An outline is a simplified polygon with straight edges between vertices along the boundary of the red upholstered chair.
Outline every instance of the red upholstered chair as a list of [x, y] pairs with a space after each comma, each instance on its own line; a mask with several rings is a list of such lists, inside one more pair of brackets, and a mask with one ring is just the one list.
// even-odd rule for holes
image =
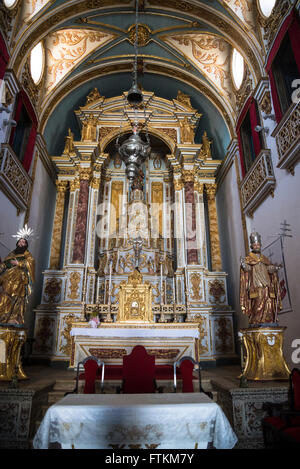
[[[89, 356], [82, 361], [78, 363], [77, 368], [76, 380], [76, 384], [75, 389], [70, 393], [78, 393], [79, 380], [83, 380], [85, 381], [83, 393], [86, 394], [95, 394], [95, 383], [96, 379], [100, 379], [101, 385], [101, 393], [103, 393], [104, 387], [104, 378], [105, 364], [98, 358], [93, 356]], [[80, 372], [82, 365], [84, 368], [84, 372]], [[64, 395], [70, 394], [69, 392]]]
[[262, 423], [264, 442], [265, 448], [281, 448], [300, 447], [300, 370], [295, 368], [291, 372], [290, 376], [289, 397], [289, 402], [280, 404], [268, 403], [264, 404], [264, 409], [268, 411], [268, 416], [263, 419]]
[[194, 376], [194, 369], [196, 365], [198, 366], [198, 370], [197, 370], [199, 386], [199, 392], [202, 392], [206, 394], [212, 399], [212, 393], [204, 391], [201, 380], [201, 370], [200, 363], [195, 360], [189, 356], [184, 356], [179, 360], [174, 363], [173, 368], [174, 366], [174, 392], [177, 392], [177, 381], [178, 369], [179, 369], [182, 382], [182, 392], [186, 393], [189, 392], [194, 392], [194, 386], [193, 382]]
[[122, 387], [119, 391], [123, 393], [154, 393], [157, 389], [155, 378], [155, 356], [149, 355], [144, 347], [140, 345], [136, 345], [132, 350], [130, 354], [123, 357]]

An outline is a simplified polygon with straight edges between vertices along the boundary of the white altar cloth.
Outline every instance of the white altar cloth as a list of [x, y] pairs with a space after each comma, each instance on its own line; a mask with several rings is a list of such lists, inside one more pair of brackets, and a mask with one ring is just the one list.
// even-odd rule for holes
[[168, 337], [173, 338], [186, 337], [199, 338], [199, 332], [198, 328], [174, 329], [170, 329], [146, 328], [88, 328], [75, 328], [77, 327], [71, 329], [70, 336], [78, 336], [101, 337], [144, 337], [151, 337], [155, 338], [160, 337]]
[[116, 445], [120, 448], [128, 449], [130, 445], [141, 445], [141, 448], [147, 448], [149, 444], [161, 449], [205, 448], [210, 441], [216, 449], [231, 449], [236, 445], [237, 438], [221, 408], [203, 393], [166, 393], [162, 394], [76, 394], [68, 395], [48, 409], [34, 438], [32, 446], [36, 449], [47, 449], [51, 443], [59, 442], [63, 448], [87, 449], [106, 448], [112, 449], [112, 445]]

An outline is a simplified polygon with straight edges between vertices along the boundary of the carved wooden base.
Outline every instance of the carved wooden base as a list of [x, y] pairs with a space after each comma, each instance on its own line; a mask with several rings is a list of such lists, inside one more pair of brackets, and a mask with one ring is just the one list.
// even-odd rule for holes
[[11, 325], [0, 325], [0, 381], [11, 381], [17, 374], [17, 379], [28, 379], [23, 370], [20, 360], [20, 354], [21, 348], [26, 339], [26, 332], [25, 328], [18, 327]]
[[268, 380], [288, 380], [289, 378], [290, 371], [283, 356], [282, 345], [283, 347], [283, 334], [286, 327], [273, 326], [275, 327], [254, 327], [241, 330], [243, 343], [246, 350], [246, 361], [243, 376], [250, 380], [259, 380], [263, 381]]

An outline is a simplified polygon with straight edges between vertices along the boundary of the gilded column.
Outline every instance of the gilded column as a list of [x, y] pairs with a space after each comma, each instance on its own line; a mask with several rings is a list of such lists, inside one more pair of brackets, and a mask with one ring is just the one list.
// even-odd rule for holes
[[174, 179], [174, 201], [175, 205], [174, 210], [174, 235], [176, 242], [177, 268], [182, 268], [186, 265], [185, 256], [185, 240], [184, 229], [183, 216], [184, 210], [183, 189], [184, 185], [181, 177]]
[[217, 184], [205, 184], [206, 191], [208, 203], [209, 226], [210, 236], [211, 259], [212, 267], [212, 271], [222, 271], [221, 255], [220, 248], [219, 232], [218, 225], [216, 205], [216, 194]]
[[68, 181], [62, 181], [58, 180], [56, 183], [57, 192], [55, 213], [54, 220], [52, 238], [51, 245], [50, 264], [49, 268], [51, 269], [58, 270], [60, 267], [61, 243], [62, 235], [63, 220], [65, 200], [66, 190], [67, 192]]
[[194, 172], [191, 170], [183, 171], [184, 178], [185, 200], [186, 226], [187, 252], [187, 265], [198, 264], [198, 252], [197, 248], [196, 227], [196, 213], [195, 206], [194, 183]]
[[78, 200], [77, 215], [75, 229], [75, 233], [73, 247], [73, 257], [72, 262], [75, 263], [83, 264], [85, 259], [86, 236], [87, 226], [87, 220], [89, 201], [89, 191], [90, 169], [84, 169], [79, 172], [80, 184], [79, 195]]
[[199, 265], [207, 267], [206, 242], [205, 217], [204, 201], [203, 196], [204, 188], [204, 184], [196, 181], [194, 185], [195, 193], [196, 217], [197, 230], [196, 231], [197, 240], [198, 254]]
[[101, 180], [100, 175], [96, 177], [94, 174], [90, 182], [90, 199], [89, 204], [90, 208], [89, 213], [88, 232], [87, 241], [87, 260], [86, 264], [90, 266], [94, 266], [94, 262], [96, 243], [96, 233], [97, 215], [98, 197], [100, 184]]
[[67, 220], [66, 235], [65, 247], [64, 262], [64, 266], [69, 265], [72, 261], [72, 254], [74, 234], [75, 224], [77, 209], [78, 195], [80, 186], [80, 182], [78, 176], [76, 178], [70, 181], [70, 195], [69, 199]]

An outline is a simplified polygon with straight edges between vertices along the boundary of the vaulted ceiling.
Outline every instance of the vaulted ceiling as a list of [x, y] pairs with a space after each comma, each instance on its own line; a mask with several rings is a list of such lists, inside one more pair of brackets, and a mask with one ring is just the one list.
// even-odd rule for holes
[[[260, 32], [257, 26], [257, 6], [255, 0], [186, 0], [140, 0], [138, 16], [139, 27], [138, 62], [138, 81], [146, 91], [153, 91], [156, 95], [169, 99], [175, 99], [179, 90], [190, 96], [192, 106], [202, 114], [196, 136], [199, 142], [204, 129], [213, 141], [212, 151], [215, 158], [222, 159], [233, 135], [236, 118], [236, 90], [232, 82], [231, 67], [231, 57], [234, 47], [243, 55], [247, 71], [246, 75], [254, 87], [263, 73], [263, 59]], [[23, 5], [9, 34], [13, 42], [11, 64], [20, 80], [28, 67], [30, 52], [35, 45], [42, 41], [45, 49], [45, 71], [40, 85], [36, 107], [40, 123], [40, 131], [44, 134], [50, 155], [60, 154], [63, 148], [65, 135], [70, 127], [78, 139], [80, 134], [74, 111], [84, 104], [88, 93], [96, 87], [104, 97], [111, 97], [120, 95], [131, 87], [134, 49], [135, 0], [24, 0]]]

